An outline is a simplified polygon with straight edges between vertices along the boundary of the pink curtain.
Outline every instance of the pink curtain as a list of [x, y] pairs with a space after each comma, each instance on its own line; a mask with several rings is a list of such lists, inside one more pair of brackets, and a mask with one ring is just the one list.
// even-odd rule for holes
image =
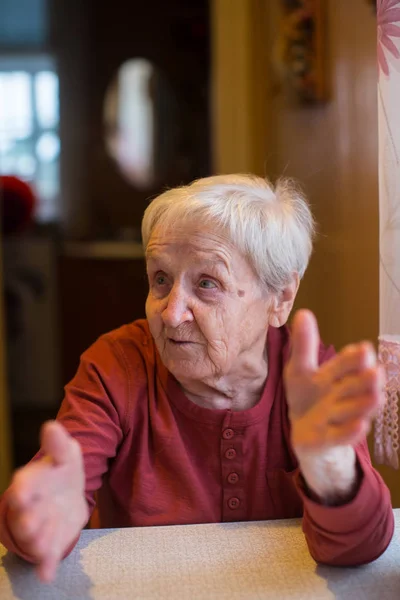
[[398, 426], [398, 405], [400, 386], [400, 0], [377, 0], [377, 17], [378, 39], [377, 45], [378, 65], [379, 154], [379, 195], [380, 217], [380, 317], [379, 358], [386, 371], [386, 405], [377, 417], [375, 424], [375, 454], [377, 461], [398, 468], [398, 451], [399, 447]]

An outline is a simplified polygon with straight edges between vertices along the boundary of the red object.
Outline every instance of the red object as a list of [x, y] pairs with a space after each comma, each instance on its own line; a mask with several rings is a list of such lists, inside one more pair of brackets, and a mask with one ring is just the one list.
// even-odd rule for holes
[[2, 231], [3, 235], [18, 234], [25, 230], [32, 221], [33, 212], [36, 204], [36, 199], [30, 186], [19, 178], [12, 176], [0, 176], [0, 199], [1, 205]]
[[[289, 354], [289, 333], [286, 327], [268, 330], [268, 379], [258, 405], [246, 411], [211, 410], [192, 403], [161, 362], [145, 320], [141, 320], [103, 336], [82, 357], [78, 373], [68, 386], [58, 419], [81, 444], [86, 472], [86, 497], [92, 511], [95, 503], [94, 494], [97, 489], [97, 506], [100, 527], [146, 526], [277, 519], [303, 516], [303, 528], [310, 551], [316, 561], [336, 565], [358, 565], [374, 560], [387, 548], [393, 534], [394, 522], [389, 491], [379, 474], [372, 468], [365, 440], [356, 450], [360, 475], [360, 486], [354, 500], [342, 506], [330, 507], [317, 503], [306, 494], [290, 442], [290, 428], [281, 372]], [[0, 503], [0, 541], [11, 550], [29, 558], [15, 546], [7, 530], [5, 500]], [[334, 355], [333, 349], [320, 348], [320, 363]]]

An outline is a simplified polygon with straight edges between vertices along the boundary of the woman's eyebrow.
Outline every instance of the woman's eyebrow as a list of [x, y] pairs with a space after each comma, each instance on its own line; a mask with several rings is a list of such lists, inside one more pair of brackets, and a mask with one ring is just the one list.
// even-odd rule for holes
[[[201, 258], [197, 261], [193, 262], [193, 267], [194, 265], [201, 270], [207, 270], [220, 271], [221, 269], [226, 273], [230, 275], [231, 271], [229, 267], [229, 263], [222, 257], [216, 257], [214, 258], [209, 257], [205, 258]], [[145, 255], [146, 262], [160, 262], [165, 261], [165, 256], [163, 256], [163, 253], [156, 250], [148, 249], [150, 250], [146, 250]]]
[[150, 259], [154, 260], [159, 257], [159, 253], [155, 251], [150, 249], [151, 250], [146, 249], [145, 253], [145, 257], [148, 261]]
[[208, 262], [211, 268], [218, 269], [222, 267], [225, 272], [230, 273], [229, 265], [228, 264], [225, 260], [221, 259], [210, 259]]

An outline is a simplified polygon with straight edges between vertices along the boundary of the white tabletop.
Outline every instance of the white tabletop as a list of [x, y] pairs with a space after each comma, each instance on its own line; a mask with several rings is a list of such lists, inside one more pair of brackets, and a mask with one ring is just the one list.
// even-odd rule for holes
[[351, 569], [342, 569], [317, 566], [310, 556], [298, 520], [166, 527], [95, 530], [83, 530], [79, 543], [73, 552], [63, 563], [53, 584], [47, 585], [40, 584], [35, 577], [32, 567], [10, 554], [0, 544], [0, 600], [126, 600], [131, 598], [176, 600], [183, 599], [238, 599], [309, 600], [313, 599], [374, 600], [400, 600], [400, 510], [395, 510], [396, 530], [391, 546], [382, 557], [370, 565]]

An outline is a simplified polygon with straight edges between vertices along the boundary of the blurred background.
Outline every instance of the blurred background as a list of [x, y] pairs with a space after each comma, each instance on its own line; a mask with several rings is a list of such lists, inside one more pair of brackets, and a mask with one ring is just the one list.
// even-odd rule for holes
[[[56, 415], [65, 386], [77, 368], [80, 355], [101, 333], [143, 316], [147, 287], [140, 238], [140, 220], [149, 200], [164, 189], [213, 173], [252, 172], [275, 179], [283, 173], [301, 180], [319, 224], [319, 235], [311, 264], [302, 285], [297, 305], [310, 307], [317, 315], [324, 340], [339, 348], [346, 343], [365, 338], [376, 341], [378, 333], [378, 149], [376, 83], [376, 18], [373, 0], [213, 0], [114, 0], [112, 4], [95, 0], [0, 0], [0, 194], [2, 199], [1, 280], [3, 315], [0, 325], [0, 491], [6, 487], [12, 469], [27, 462], [37, 449], [41, 422]], [[382, 469], [396, 506], [400, 506], [400, 478], [396, 472]]]

